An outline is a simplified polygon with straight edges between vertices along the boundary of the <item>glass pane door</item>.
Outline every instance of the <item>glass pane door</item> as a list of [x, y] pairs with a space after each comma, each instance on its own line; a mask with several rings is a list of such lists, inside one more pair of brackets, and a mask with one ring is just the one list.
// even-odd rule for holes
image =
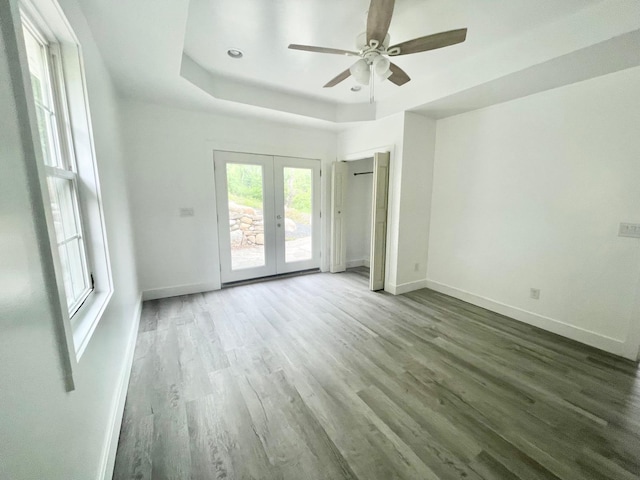
[[301, 168], [283, 167], [284, 185], [284, 196], [285, 262], [288, 263], [312, 259], [313, 205], [313, 170], [308, 168]]
[[216, 196], [218, 214], [219, 246], [222, 283], [226, 283], [262, 277], [276, 274], [275, 237], [274, 239], [273, 159], [269, 156], [227, 152], [215, 152], [214, 161], [215, 166]]
[[231, 249], [231, 267], [233, 271], [255, 267], [265, 266], [264, 227], [264, 192], [263, 183], [264, 173], [262, 165], [257, 165], [234, 163], [227, 163], [226, 168], [229, 223], [229, 237]]
[[320, 263], [320, 161], [286, 157], [274, 157], [275, 208], [277, 217], [276, 234], [276, 245], [277, 267], [278, 273], [283, 273], [318, 268]]

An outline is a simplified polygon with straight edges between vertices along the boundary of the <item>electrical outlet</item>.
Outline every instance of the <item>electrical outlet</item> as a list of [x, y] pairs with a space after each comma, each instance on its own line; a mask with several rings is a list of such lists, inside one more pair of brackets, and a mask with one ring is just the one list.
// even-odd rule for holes
[[417, 272], [419, 271], [419, 265], [420, 267], [419, 263], [415, 263], [414, 267], [414, 271]]
[[194, 216], [194, 209], [192, 208], [180, 208], [179, 213], [180, 217], [187, 217]]
[[620, 223], [618, 236], [627, 237], [640, 238], [640, 224]]
[[531, 288], [530, 291], [530, 298], [537, 300], [539, 300], [540, 296], [540, 289]]

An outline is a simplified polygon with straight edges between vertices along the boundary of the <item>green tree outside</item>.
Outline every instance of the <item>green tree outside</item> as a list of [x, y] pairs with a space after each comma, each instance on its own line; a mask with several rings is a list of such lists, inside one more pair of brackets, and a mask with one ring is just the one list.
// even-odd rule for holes
[[[227, 182], [229, 199], [238, 204], [262, 210], [263, 204], [262, 167], [258, 165], [236, 164], [229, 163], [227, 167]], [[285, 206], [287, 216], [291, 218], [298, 223], [309, 223], [312, 210], [312, 172], [308, 169], [286, 167], [284, 171], [284, 184]]]

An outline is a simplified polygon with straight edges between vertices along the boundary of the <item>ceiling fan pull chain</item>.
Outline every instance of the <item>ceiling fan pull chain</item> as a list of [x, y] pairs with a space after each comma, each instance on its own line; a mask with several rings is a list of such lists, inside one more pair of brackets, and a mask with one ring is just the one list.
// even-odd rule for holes
[[373, 66], [372, 64], [369, 66], [370, 70], [370, 104], [373, 104], [375, 101], [375, 76], [373, 73]]

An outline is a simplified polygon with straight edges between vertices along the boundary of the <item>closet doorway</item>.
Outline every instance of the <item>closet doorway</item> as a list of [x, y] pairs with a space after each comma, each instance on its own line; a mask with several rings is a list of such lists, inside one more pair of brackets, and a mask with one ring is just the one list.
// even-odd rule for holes
[[388, 152], [374, 153], [373, 158], [334, 163], [332, 173], [332, 189], [331, 248], [330, 271], [336, 273], [351, 267], [369, 267], [370, 290], [380, 290], [384, 288], [386, 252], [389, 169], [390, 156]]
[[214, 157], [221, 277], [222, 284], [317, 268], [320, 264], [320, 160], [216, 151]]

